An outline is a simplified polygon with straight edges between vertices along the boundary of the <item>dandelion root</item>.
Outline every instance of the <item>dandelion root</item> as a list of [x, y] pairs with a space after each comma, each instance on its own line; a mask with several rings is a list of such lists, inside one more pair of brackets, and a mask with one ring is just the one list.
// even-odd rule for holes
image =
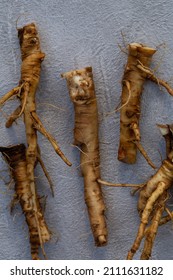
[[100, 185], [97, 180], [100, 176], [99, 167], [100, 163], [99, 156], [98, 127], [98, 120], [97, 105], [95, 93], [94, 86], [92, 71], [92, 67], [88, 67], [80, 70], [71, 71], [61, 75], [64, 78], [66, 78], [70, 94], [71, 99], [74, 104], [75, 114], [75, 124], [74, 133], [75, 145], [79, 145], [81, 149], [81, 168], [84, 179], [84, 185], [85, 201], [88, 208], [88, 212], [91, 226], [93, 233], [96, 245], [101, 246], [105, 245], [107, 241], [107, 231], [106, 224], [104, 216], [105, 207], [103, 199]]
[[31, 189], [29, 181], [27, 175], [26, 150], [25, 145], [21, 144], [16, 146], [4, 147], [0, 147], [0, 151], [3, 155], [10, 168], [15, 184], [15, 201], [19, 201], [25, 217], [29, 230], [30, 241], [31, 247], [31, 253], [32, 259], [36, 260], [39, 259], [38, 252], [40, 246], [44, 256], [46, 259], [46, 255], [43, 247], [44, 243], [50, 240], [51, 236], [45, 221], [40, 204], [38, 196], [35, 190]]
[[[140, 141], [139, 121], [140, 115], [140, 100], [144, 84], [147, 74], [143, 71], [138, 68], [139, 60], [144, 66], [149, 67], [152, 57], [156, 50], [142, 45], [137, 43], [133, 43], [129, 45], [129, 51], [128, 60], [122, 81], [122, 94], [120, 116], [120, 141], [118, 153], [118, 159], [126, 163], [135, 163], [136, 159], [137, 146], [136, 143]], [[143, 154], [147, 161], [151, 165], [147, 155]]]
[[[169, 218], [165, 217], [161, 218], [163, 213], [166, 208], [165, 204], [168, 197], [168, 191], [171, 187], [173, 183], [173, 158], [172, 135], [169, 125], [158, 125], [162, 134], [164, 137], [166, 142], [167, 158], [163, 161], [161, 166], [158, 170], [152, 177], [145, 185], [140, 192], [138, 203], [138, 210], [141, 217], [141, 221], [136, 238], [133, 245], [127, 255], [127, 259], [132, 259], [135, 253], [138, 249], [140, 245], [142, 239], [145, 237], [144, 247], [141, 255], [141, 259], [149, 259], [151, 255], [153, 245], [157, 232], [158, 226], [164, 224], [172, 218], [171, 213]], [[145, 227], [148, 225], [148, 228]]]
[[[102, 180], [99, 177], [98, 182], [102, 184], [113, 187], [135, 187], [135, 193], [137, 189], [140, 191], [138, 203], [138, 211], [141, 219], [136, 238], [131, 248], [128, 253], [127, 258], [129, 260], [133, 258], [135, 253], [139, 249], [142, 239], [145, 238], [144, 247], [142, 251], [141, 258], [146, 260], [150, 258], [154, 242], [157, 232], [159, 226], [164, 224], [173, 219], [173, 214], [166, 206], [166, 202], [169, 196], [168, 193], [173, 184], [173, 125], [158, 125], [159, 128], [164, 138], [165, 138], [167, 158], [163, 162], [158, 170], [146, 183], [142, 184], [128, 184], [112, 183]], [[166, 216], [162, 216], [165, 210], [169, 214]]]
[[[132, 259], [134, 255], [138, 249], [142, 240], [143, 239], [146, 227], [149, 222], [150, 215], [153, 210], [154, 206], [154, 205], [158, 199], [164, 192], [170, 186], [163, 182], [159, 182], [157, 185], [157, 187], [153, 192], [149, 198], [142, 213], [140, 226], [139, 227], [136, 239], [135, 240], [133, 245], [128, 253], [127, 258], [128, 259]], [[143, 251], [143, 254], [145, 254], [145, 248], [147, 248], [146, 244], [145, 247]], [[150, 235], [151, 234], [153, 234], [153, 231], [151, 227]], [[156, 222], [155, 218], [153, 221]], [[154, 239], [154, 236], [151, 237]], [[156, 232], [155, 233], [156, 235]]]
[[141, 259], [144, 260], [148, 260], [151, 256], [152, 249], [155, 238], [157, 233], [158, 227], [160, 223], [160, 220], [164, 211], [165, 205], [165, 200], [167, 196], [167, 192], [164, 192], [158, 201], [157, 205], [158, 205], [153, 216], [152, 221], [151, 219], [151, 224], [147, 230], [147, 231], [145, 234], [145, 238], [144, 247], [141, 255]]
[[[6, 124], [6, 127], [10, 127], [16, 119], [22, 115], [24, 115], [24, 119], [26, 134], [27, 143], [28, 145], [26, 153], [27, 169], [27, 175], [30, 182], [31, 187], [34, 191], [35, 186], [34, 179], [34, 168], [38, 159], [37, 130], [43, 134], [50, 142], [59, 156], [70, 166], [71, 164], [61, 151], [58, 145], [53, 137], [46, 131], [38, 117], [36, 113], [36, 105], [35, 98], [37, 87], [39, 82], [41, 66], [41, 62], [44, 60], [45, 54], [41, 52], [39, 39], [35, 24], [33, 23], [27, 25], [22, 28], [18, 29], [18, 35], [20, 43], [22, 63], [21, 68], [21, 78], [18, 86], [0, 98], [0, 105], [2, 105], [9, 99], [14, 96], [18, 97], [20, 101], [20, 105], [12, 114], [9, 118]], [[43, 164], [40, 165], [43, 167]]]

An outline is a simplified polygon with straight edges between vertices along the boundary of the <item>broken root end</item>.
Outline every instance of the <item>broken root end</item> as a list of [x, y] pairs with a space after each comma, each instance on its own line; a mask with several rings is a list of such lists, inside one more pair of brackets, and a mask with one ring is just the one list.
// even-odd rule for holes
[[105, 246], [107, 243], [107, 239], [106, 235], [102, 235], [98, 236], [98, 237], [96, 241], [96, 246], [101, 247], [101, 246]]

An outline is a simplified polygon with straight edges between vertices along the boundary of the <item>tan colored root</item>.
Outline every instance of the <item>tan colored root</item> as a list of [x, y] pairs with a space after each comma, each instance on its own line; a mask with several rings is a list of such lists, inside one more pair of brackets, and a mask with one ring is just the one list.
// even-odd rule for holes
[[16, 112], [18, 108], [15, 110], [15, 115], [12, 115], [9, 121], [8, 120], [6, 126], [10, 126], [13, 122], [19, 115], [24, 114], [24, 119], [25, 125], [26, 135], [28, 146], [26, 153], [26, 161], [27, 179], [29, 183], [31, 193], [32, 201], [32, 209], [34, 218], [33, 223], [35, 223], [32, 227], [37, 229], [37, 234], [39, 237], [39, 242], [43, 252], [43, 255], [45, 255], [44, 248], [43, 249], [44, 238], [41, 234], [39, 222], [40, 217], [37, 217], [38, 210], [36, 190], [34, 178], [34, 169], [37, 159], [37, 136], [36, 131], [33, 127], [31, 116], [29, 112], [36, 111], [35, 96], [37, 88], [39, 81], [41, 65], [45, 55], [41, 52], [39, 40], [35, 24], [31, 23], [18, 30], [18, 35], [20, 43], [21, 51], [22, 62], [21, 71], [21, 79], [19, 83], [19, 87], [11, 91], [11, 94], [7, 94], [0, 99], [0, 103], [7, 101], [10, 97], [15, 92], [19, 98], [21, 102], [21, 110], [17, 117]]
[[156, 167], [152, 161], [150, 159], [148, 155], [142, 145], [139, 141], [133, 141], [137, 147], [140, 152], [148, 163], [153, 169], [156, 169]]
[[164, 192], [168, 187], [164, 182], [159, 182], [157, 186], [157, 188], [151, 195], [148, 200], [146, 204], [146, 206], [142, 213], [141, 221], [136, 238], [127, 256], [127, 260], [131, 260], [138, 249], [142, 240], [144, 236], [146, 225], [148, 224], [150, 215], [153, 209], [154, 205], [157, 200]]
[[116, 183], [118, 184], [114, 183], [116, 184], [109, 182], [105, 181], [101, 179], [97, 179], [98, 183], [108, 186], [113, 187], [131, 187], [140, 188], [144, 187], [146, 183], [140, 184], [124, 184]]
[[[163, 136], [168, 136], [169, 144], [169, 149], [167, 149], [167, 159], [162, 162], [162, 164], [158, 170], [150, 179], [140, 191], [140, 194], [138, 202], [138, 210], [141, 217], [141, 222], [139, 227], [137, 236], [131, 249], [128, 254], [127, 259], [132, 259], [136, 251], [137, 251], [144, 236], [146, 237], [142, 254], [140, 259], [148, 259], [150, 258], [153, 245], [157, 232], [158, 226], [163, 224], [170, 220], [173, 217], [169, 210], [168, 211], [168, 216], [162, 218], [163, 211], [167, 209], [165, 206], [168, 195], [168, 189], [172, 186], [173, 182], [173, 152], [172, 147], [173, 149], [172, 142], [173, 138], [171, 130], [169, 125], [159, 125], [159, 129], [160, 129]], [[149, 226], [150, 220], [151, 222]]]
[[37, 154], [37, 159], [46, 177], [49, 183], [52, 194], [53, 198], [54, 196], [54, 186], [49, 174], [41, 157], [40, 153]]
[[11, 98], [17, 95], [18, 94], [20, 94], [21, 90], [23, 86], [23, 85], [16, 87], [10, 91], [0, 98], [0, 105], [2, 105]]
[[157, 232], [158, 227], [159, 225], [159, 221], [164, 210], [164, 207], [158, 209], [153, 219], [152, 225], [150, 227], [148, 231], [144, 245], [144, 246], [140, 259], [143, 260], [147, 260], [151, 257], [151, 253], [152, 251], [153, 245]]
[[20, 105], [19, 108], [18, 106], [10, 116], [6, 122], [6, 126], [7, 128], [11, 127], [11, 126], [16, 120], [19, 116], [20, 112], [21, 112], [22, 108]]
[[[173, 181], [173, 166], [171, 158], [169, 160], [169, 157], [171, 157], [171, 151], [168, 158], [162, 162], [162, 164], [155, 174], [150, 179], [147, 183], [145, 187], [140, 191], [140, 194], [138, 202], [138, 209], [139, 213], [142, 213], [145, 207], [148, 200], [152, 194], [157, 188], [158, 183], [162, 180], [163, 181], [165, 182], [169, 189], [172, 185]], [[173, 159], [173, 154], [172, 157]]]
[[[140, 99], [142, 92], [144, 82], [146, 78], [146, 73], [137, 68], [139, 59], [143, 65], [144, 64], [147, 68], [150, 64], [152, 57], [156, 50], [149, 48], [137, 43], [129, 44], [129, 51], [127, 64], [125, 68], [124, 75], [122, 79], [122, 89], [120, 117], [120, 141], [118, 153], [118, 159], [123, 162], [131, 164], [136, 162], [137, 147], [134, 142], [140, 140], [139, 124], [140, 112]], [[134, 123], [136, 128], [133, 127]]]
[[156, 169], [155, 165], [153, 164], [145, 150], [140, 142], [141, 136], [140, 137], [140, 132], [138, 124], [134, 122], [135, 123], [131, 123], [130, 127], [134, 133], [135, 137], [135, 139], [137, 140], [131, 141], [135, 143], [138, 149], [148, 163], [152, 168]]
[[137, 123], [131, 123], [130, 127], [133, 131], [135, 136], [136, 141], [140, 141], [141, 138], [140, 133], [139, 127]]
[[166, 193], [163, 193], [158, 202], [155, 211], [155, 213], [152, 219], [151, 224], [147, 230], [147, 232], [145, 235], [145, 239], [144, 246], [140, 259], [143, 260], [147, 260], [151, 257], [151, 253], [152, 251], [153, 245], [157, 232], [159, 226], [160, 220], [164, 211], [165, 203], [165, 199]]
[[102, 246], [107, 243], [107, 230], [105, 218], [104, 216], [105, 206], [102, 194], [101, 187], [97, 180], [100, 176], [100, 172], [99, 167], [100, 163], [99, 154], [98, 129], [98, 117], [96, 97], [95, 95], [93, 78], [91, 66], [80, 70], [76, 70], [63, 74], [62, 77], [66, 78], [68, 86], [71, 99], [74, 104], [75, 114], [75, 124], [74, 133], [75, 145], [79, 145], [81, 154], [81, 158], [80, 165], [83, 177], [84, 177], [84, 188], [85, 200], [87, 207], [91, 226], [96, 246]]
[[[17, 96], [20, 101], [20, 106], [15, 110], [6, 123], [6, 127], [10, 127], [17, 118], [23, 114], [24, 116], [25, 129], [26, 133], [26, 138], [28, 146], [26, 154], [27, 168], [27, 174], [31, 189], [34, 194], [35, 189], [34, 174], [34, 168], [36, 164], [37, 160], [37, 131], [34, 126], [35, 122], [33, 116], [36, 111], [36, 107], [35, 98], [36, 92], [39, 82], [40, 77], [41, 65], [42, 61], [44, 60], [45, 54], [41, 52], [40, 44], [37, 30], [35, 25], [36, 24], [32, 23], [27, 25], [22, 28], [18, 29], [18, 34], [21, 51], [22, 64], [21, 67], [21, 78], [18, 86], [11, 91], [0, 98], [0, 105], [4, 104], [7, 100], [13, 96]], [[55, 140], [46, 131], [43, 126], [41, 126], [40, 130], [49, 140], [54, 147], [56, 151], [63, 159], [68, 165], [72, 164], [68, 161], [60, 150]], [[40, 121], [36, 126], [41, 125]], [[47, 178], [49, 176], [44, 172]]]
[[[6, 123], [6, 127], [9, 128], [13, 123], [18, 118], [24, 113], [25, 107], [27, 100], [28, 95], [28, 91], [24, 91], [23, 95], [23, 99], [22, 103], [21, 101], [22, 105], [19, 105], [10, 116], [7, 121]], [[22, 85], [23, 89], [25, 86], [26, 85]], [[28, 89], [29, 91], [29, 88]]]
[[163, 80], [156, 77], [152, 71], [148, 68], [146, 68], [140, 63], [137, 67], [142, 71], [147, 74], [147, 78], [154, 82], [155, 83], [164, 87], [171, 96], [173, 96], [173, 90], [167, 82]]
[[[21, 110], [19, 114], [18, 115], [19, 118], [24, 112], [27, 100], [29, 93], [29, 87], [28, 85], [25, 89], [24, 93], [23, 94], [23, 99], [21, 103], [22, 103]], [[25, 85], [24, 86], [25, 88]]]
[[[173, 212], [170, 212], [165, 206], [168, 190], [173, 184], [173, 149], [172, 142], [173, 138], [171, 125], [168, 125], [159, 127], [163, 136], [169, 135], [169, 149], [167, 149], [167, 159], [163, 161], [161, 166], [155, 174], [151, 177], [149, 181], [143, 184], [136, 185], [130, 184], [116, 184], [105, 181], [98, 179], [98, 182], [104, 185], [116, 187], [136, 187], [135, 192], [138, 190], [140, 191], [140, 195], [138, 203], [138, 210], [141, 217], [141, 221], [136, 238], [134, 242], [130, 251], [128, 252], [127, 259], [132, 259], [137, 250], [138, 250], [141, 243], [142, 239], [146, 236], [144, 247], [141, 257], [141, 259], [147, 259], [150, 257], [152, 249], [157, 232], [158, 226], [159, 226], [167, 222], [173, 218]], [[162, 218], [162, 216], [164, 209], [168, 212], [168, 215]], [[151, 224], [149, 224], [151, 220]]]
[[63, 160], [66, 164], [70, 166], [72, 165], [62, 152], [59, 147], [56, 141], [46, 130], [41, 122], [39, 118], [35, 112], [31, 112], [31, 116], [33, 121], [33, 126], [42, 134], [47, 138], [52, 145], [55, 151]]
[[35, 190], [33, 191], [30, 185], [29, 181], [27, 177], [27, 164], [25, 154], [25, 146], [22, 144], [5, 148], [0, 146], [0, 151], [1, 151], [10, 168], [12, 171], [12, 176], [15, 182], [16, 197], [19, 201], [24, 214], [28, 225], [30, 238], [31, 248], [31, 254], [33, 259], [39, 259], [38, 252], [39, 247], [41, 247], [44, 257], [47, 258], [45, 252], [44, 247], [44, 243], [50, 240], [50, 233], [45, 222], [40, 203], [39, 202], [38, 196]]

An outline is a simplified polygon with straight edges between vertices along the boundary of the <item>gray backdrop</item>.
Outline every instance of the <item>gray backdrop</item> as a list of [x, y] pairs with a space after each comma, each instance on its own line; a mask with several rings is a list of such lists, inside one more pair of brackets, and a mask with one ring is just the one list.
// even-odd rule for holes
[[[159, 49], [153, 58], [152, 68], [157, 70], [156, 74], [171, 82], [173, 87], [173, 41], [172, 37], [173, 23], [173, 8], [172, 1], [138, 0], [109, 0], [99, 1], [87, 0], [56, 1], [20, 0], [11, 1], [0, 0], [0, 57], [1, 65], [0, 70], [1, 96], [18, 84], [20, 76], [20, 50], [17, 36], [16, 21], [19, 27], [32, 21], [37, 24], [39, 32], [42, 50], [47, 55], [42, 65], [41, 79], [37, 95], [37, 101], [38, 113], [46, 128], [55, 136], [63, 151], [74, 165], [70, 168], [57, 156], [49, 142], [39, 134], [39, 142], [44, 160], [55, 186], [55, 198], [51, 197], [48, 184], [39, 165], [36, 169], [36, 182], [40, 194], [47, 195], [45, 217], [48, 225], [52, 232], [52, 241], [44, 245], [49, 259], [125, 259], [127, 253], [134, 240], [139, 223], [139, 218], [136, 208], [138, 196], [132, 197], [129, 189], [102, 187], [107, 208], [106, 215], [109, 234], [109, 241], [107, 246], [102, 248], [95, 248], [83, 196], [83, 180], [79, 168], [79, 151], [71, 145], [73, 141], [74, 114], [73, 105], [70, 100], [65, 80], [61, 79], [60, 74], [66, 71], [92, 65], [99, 109], [101, 170], [102, 178], [113, 182], [140, 183], [146, 181], [154, 172], [138, 152], [136, 164], [130, 166], [117, 161], [117, 155], [119, 139], [119, 112], [106, 117], [106, 113], [113, 111], [120, 101], [121, 89], [121, 81], [127, 57], [117, 46], [133, 42], [139, 42]], [[10, 180], [8, 168], [5, 162], [1, 158], [0, 169], [1, 182], [0, 195], [0, 259], [30, 259], [30, 250], [27, 227], [19, 205], [11, 216], [9, 212], [9, 207], [13, 194], [13, 184], [7, 184]], [[172, 123], [173, 97], [169, 96], [166, 92], [150, 82], [146, 82], [141, 102], [142, 108], [140, 125], [143, 145], [153, 161], [158, 167], [165, 156], [165, 149], [164, 140], [156, 127], [156, 123]], [[5, 119], [17, 105], [17, 101], [13, 100], [7, 103], [0, 112], [0, 133], [2, 146], [25, 142], [25, 134], [22, 118], [9, 129], [5, 129]], [[171, 222], [160, 228], [155, 242], [152, 257], [154, 259], [173, 259], [173, 229]], [[171, 208], [172, 197], [169, 202]]]

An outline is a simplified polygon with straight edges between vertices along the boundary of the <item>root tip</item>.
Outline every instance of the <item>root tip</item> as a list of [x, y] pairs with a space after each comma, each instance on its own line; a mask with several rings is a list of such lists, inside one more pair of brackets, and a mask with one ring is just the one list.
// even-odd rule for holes
[[107, 239], [106, 235], [102, 235], [98, 236], [97, 240], [96, 245], [100, 247], [103, 246], [105, 246], [107, 243]]

